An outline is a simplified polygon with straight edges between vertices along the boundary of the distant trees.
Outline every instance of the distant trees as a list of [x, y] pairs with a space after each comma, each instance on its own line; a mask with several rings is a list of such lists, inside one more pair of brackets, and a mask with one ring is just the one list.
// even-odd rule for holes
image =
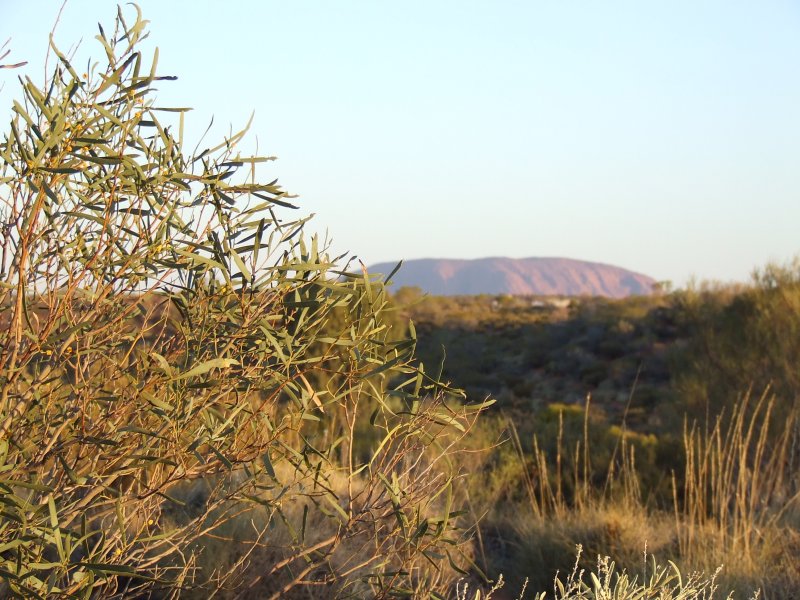
[[654, 283], [653, 286], [653, 292], [659, 294], [667, 294], [671, 293], [674, 289], [674, 283], [670, 280], [662, 280]]
[[692, 332], [688, 350], [677, 367], [679, 388], [690, 412], [699, 419], [708, 413], [714, 418], [719, 411], [729, 410], [749, 389], [756, 397], [766, 391], [777, 397], [776, 412], [782, 416], [800, 403], [800, 373], [796, 367], [800, 362], [800, 260], [796, 259], [784, 265], [770, 264], [754, 273], [752, 285], [735, 289], [691, 288], [677, 294], [676, 299], [680, 306], [684, 329]]

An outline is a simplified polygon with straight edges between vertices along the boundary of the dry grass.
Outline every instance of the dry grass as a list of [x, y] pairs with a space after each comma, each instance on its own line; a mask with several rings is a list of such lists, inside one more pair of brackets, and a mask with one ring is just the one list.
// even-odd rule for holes
[[[565, 576], [556, 574], [552, 584], [552, 597], [556, 600], [702, 600], [712, 600], [723, 597], [732, 600], [732, 594], [721, 593], [717, 582], [718, 570], [709, 576], [704, 573], [694, 572], [684, 576], [674, 563], [670, 562], [665, 566], [656, 562], [655, 557], [644, 552], [639, 572], [619, 568], [609, 556], [598, 555], [594, 568], [586, 569], [581, 566], [582, 546], [577, 548], [577, 557], [571, 571]], [[465, 583], [457, 588], [456, 595], [457, 600], [498, 600], [504, 598], [520, 600], [529, 596], [533, 600], [544, 600], [550, 597], [548, 592], [542, 591], [526, 597], [529, 581], [523, 582], [520, 593], [513, 595], [504, 594], [505, 582], [502, 577], [487, 591], [478, 590], [471, 592], [469, 584]], [[758, 591], [751, 596], [751, 600], [757, 600], [759, 596]]]
[[[771, 418], [774, 401], [767, 392], [754, 401], [745, 396], [731, 415], [722, 415], [708, 431], [687, 426], [684, 439], [685, 477], [674, 474], [673, 508], [656, 508], [643, 500], [637, 473], [635, 447], [626, 440], [624, 428], [620, 428], [619, 445], [603, 486], [591, 483], [592, 446], [587, 419], [582, 438], [568, 460], [562, 449], [577, 442], [559, 439], [556, 455], [549, 455], [534, 442], [531, 455], [525, 452], [512, 424], [509, 429], [513, 453], [507, 451], [505, 459], [516, 461], [518, 467], [507, 472], [516, 482], [491, 481], [483, 496], [472, 494], [474, 515], [484, 516], [476, 544], [488, 573], [504, 573], [510, 589], [519, 589], [526, 578], [530, 590], [550, 589], [556, 572], [564, 573], [573, 561], [576, 544], [586, 549], [579, 561], [579, 570], [592, 571], [595, 556], [610, 556], [618, 568], [630, 573], [642, 573], [642, 552], [645, 547], [662, 561], [669, 561], [686, 573], [714, 573], [713, 584], [720, 595], [734, 593], [736, 598], [750, 597], [756, 589], [766, 600], [795, 598], [800, 585], [800, 570], [796, 558], [800, 550], [798, 479], [792, 466], [795, 436], [795, 413], [779, 422]], [[518, 491], [514, 499], [491, 505], [500, 496], [496, 490], [513, 487]], [[657, 598], [709, 597], [665, 593]], [[579, 598], [594, 596], [556, 596]]]

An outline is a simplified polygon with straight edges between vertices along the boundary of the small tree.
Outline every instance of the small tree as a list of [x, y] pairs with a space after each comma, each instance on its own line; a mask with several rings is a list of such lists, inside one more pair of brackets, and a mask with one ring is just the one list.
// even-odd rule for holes
[[[387, 292], [364, 271], [352, 274], [302, 233], [305, 220], [278, 217], [282, 210], [294, 208], [277, 182], [258, 183], [255, 170], [266, 158], [242, 157], [236, 149], [245, 131], [229, 135], [217, 145], [188, 154], [182, 143], [185, 108], [158, 107], [152, 98], [156, 82], [172, 79], [157, 74], [157, 52], [149, 65], [138, 48], [147, 31], [138, 7], [132, 21], [119, 10], [113, 33], [98, 32], [105, 59], [82, 73], [52, 44], [59, 63], [44, 88], [22, 79], [22, 100], [15, 103], [9, 130], [0, 147], [0, 505], [0, 591], [22, 596], [111, 597], [220, 590], [235, 583], [262, 597], [283, 597], [298, 588], [323, 589], [322, 596], [407, 594], [420, 596], [447, 590], [463, 537], [457, 528], [450, 459], [478, 412], [413, 362], [414, 336], [399, 340], [386, 324]], [[208, 556], [210, 546], [224, 538], [227, 555]]]

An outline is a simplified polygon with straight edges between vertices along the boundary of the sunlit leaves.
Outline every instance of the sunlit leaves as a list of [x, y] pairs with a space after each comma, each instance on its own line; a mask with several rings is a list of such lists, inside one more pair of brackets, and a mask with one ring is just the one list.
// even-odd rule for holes
[[[387, 290], [362, 269], [354, 273], [327, 255], [323, 244], [302, 234], [308, 217], [283, 218], [294, 206], [275, 180], [260, 184], [255, 169], [265, 167], [272, 157], [244, 157], [237, 151], [247, 127], [192, 155], [182, 145], [185, 108], [157, 106], [154, 83], [169, 80], [138, 50], [147, 24], [135, 6], [133, 20], [119, 12], [113, 33], [100, 28], [97, 41], [104, 60], [82, 73], [52, 44], [56, 65], [44, 87], [23, 80], [0, 151], [0, 566], [6, 592], [32, 597], [54, 595], [121, 597], [160, 589], [187, 590], [203, 595], [241, 572], [247, 561], [235, 562], [223, 574], [197, 567], [197, 545], [260, 510], [265, 517], [249, 547], [272, 551], [270, 576], [287, 589], [305, 583], [292, 574], [310, 567], [324, 570], [338, 591], [351, 594], [431, 589], [442, 582], [446, 551], [463, 541], [452, 509], [455, 477], [448, 456], [470, 428], [475, 412], [462, 408], [459, 396], [414, 363], [414, 339], [405, 340], [389, 318]], [[277, 526], [292, 539], [288, 545], [269, 536]]]

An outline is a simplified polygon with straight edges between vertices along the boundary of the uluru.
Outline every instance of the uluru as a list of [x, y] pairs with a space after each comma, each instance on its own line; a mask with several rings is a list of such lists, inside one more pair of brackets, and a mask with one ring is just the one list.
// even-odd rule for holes
[[[607, 264], [566, 258], [542, 257], [518, 258], [491, 257], [475, 259], [436, 259], [430, 258], [407, 260], [391, 278], [391, 284], [394, 289], [407, 286], [417, 286], [430, 295], [469, 295], [486, 294], [584, 296], [598, 296], [614, 298], [651, 294], [656, 280], [645, 275]], [[393, 271], [398, 263], [379, 263], [371, 266], [368, 271], [387, 275]]]

